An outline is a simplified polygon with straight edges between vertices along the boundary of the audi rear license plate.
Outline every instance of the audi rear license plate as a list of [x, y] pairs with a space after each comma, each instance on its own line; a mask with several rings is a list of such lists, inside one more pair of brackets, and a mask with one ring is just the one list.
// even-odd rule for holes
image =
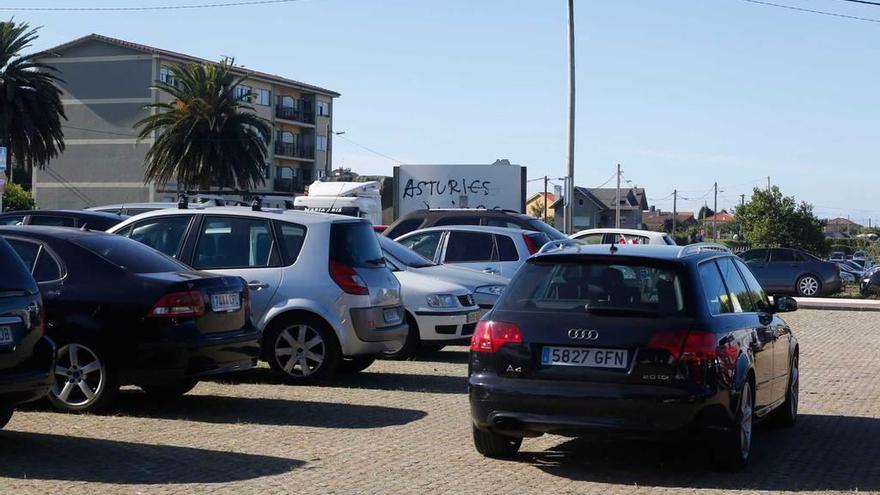
[[236, 293], [220, 293], [220, 294], [211, 294], [211, 307], [214, 312], [231, 312], [239, 310], [241, 306], [240, 294]]
[[555, 347], [547, 346], [542, 349], [541, 365], [550, 366], [573, 366], [603, 368], [623, 369], [627, 367], [628, 354], [626, 350], [573, 347]]
[[4, 327], [0, 327], [0, 345], [10, 344], [13, 343], [13, 337], [12, 333], [11, 328], [7, 326], [2, 326]]

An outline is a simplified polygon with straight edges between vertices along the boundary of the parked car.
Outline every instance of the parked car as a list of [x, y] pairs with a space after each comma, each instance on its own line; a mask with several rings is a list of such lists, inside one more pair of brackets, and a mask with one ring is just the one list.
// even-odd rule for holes
[[834, 251], [836, 252], [832, 252], [829, 256], [828, 261], [835, 262], [841, 262], [846, 260], [846, 255], [844, 252], [840, 251]]
[[92, 230], [104, 231], [121, 222], [129, 217], [120, 214], [82, 210], [30, 210], [9, 212], [0, 214], [0, 225], [56, 226], [62, 227], [85, 228]]
[[628, 229], [598, 228], [594, 229], [583, 230], [571, 235], [570, 238], [584, 244], [643, 244], [666, 245], [676, 245], [675, 241], [666, 232], [661, 232], [642, 230]]
[[565, 240], [566, 236], [551, 226], [536, 218], [518, 212], [506, 210], [496, 210], [460, 208], [456, 209], [426, 209], [413, 211], [399, 218], [384, 231], [383, 235], [393, 239], [397, 239], [411, 232], [432, 227], [469, 225], [474, 226], [504, 227], [545, 233], [549, 240]]
[[776, 314], [797, 309], [796, 301], [785, 296], [770, 300], [745, 263], [723, 248], [701, 244], [684, 247], [632, 246], [549, 247], [530, 259], [510, 283], [495, 308], [479, 322], [470, 347], [469, 390], [475, 450], [489, 457], [510, 457], [518, 450], [523, 438], [550, 433], [578, 436], [592, 431], [633, 433], [663, 432], [683, 436], [695, 430], [708, 439], [718, 458], [730, 467], [744, 467], [750, 456], [754, 421], [774, 416], [785, 425], [793, 425], [797, 419], [799, 380], [798, 366], [799, 346], [788, 325]]
[[427, 260], [417, 253], [386, 237], [378, 236], [384, 257], [401, 285], [403, 299], [410, 332], [402, 349], [386, 353], [385, 357], [400, 359], [411, 357], [420, 350], [439, 350], [443, 345], [468, 343], [478, 320], [493, 306], [508, 283], [508, 279], [494, 275], [448, 265], [442, 266]]
[[840, 274], [841, 281], [843, 285], [847, 285], [856, 283], [860, 278], [853, 272], [848, 271], [844, 269], [841, 269]]
[[256, 211], [237, 207], [213, 207], [196, 209], [167, 209], [142, 214], [113, 228], [111, 232], [142, 242], [199, 270], [246, 278], [250, 290], [253, 321], [263, 332], [262, 358], [288, 382], [299, 383], [328, 379], [338, 370], [354, 372], [367, 368], [381, 352], [401, 347], [408, 333], [401, 301], [399, 283], [386, 266], [375, 234], [368, 221], [346, 216], [291, 210]]
[[798, 250], [785, 248], [759, 248], [745, 251], [740, 256], [748, 265], [765, 290], [772, 293], [787, 294], [794, 294], [799, 296], [810, 297], [826, 296], [838, 292], [842, 284], [839, 273], [839, 268], [833, 263], [821, 260], [807, 253]]
[[[129, 216], [135, 216], [143, 213], [160, 210], [178, 208], [178, 201], [158, 201], [156, 202], [144, 202], [112, 204], [97, 206], [88, 208], [88, 211], [106, 212], [111, 213]], [[244, 202], [236, 200], [230, 200], [217, 196], [213, 196], [193, 195], [186, 198], [187, 204], [189, 208], [202, 208], [220, 206], [250, 206]]]
[[504, 227], [457, 226], [435, 227], [414, 231], [395, 240], [437, 264], [458, 266], [487, 273], [500, 275], [508, 278], [512, 277], [529, 256], [535, 253], [546, 243], [550, 241], [544, 233]]
[[100, 409], [109, 406], [121, 385], [138, 385], [149, 394], [162, 398], [183, 395], [194, 387], [200, 377], [250, 368], [255, 365], [259, 352], [259, 330], [249, 322], [247, 284], [240, 278], [192, 271], [182, 264], [134, 241], [110, 234], [55, 227], [0, 227], [0, 233], [30, 269], [39, 286], [45, 304], [47, 333], [58, 344], [57, 359], [49, 399], [56, 408], [66, 411], [84, 411]]
[[42, 301], [38, 287], [29, 270], [17, 256], [9, 244], [0, 237], [0, 324], [0, 428], [4, 427], [12, 417], [15, 406], [40, 399], [46, 396], [53, 381], [52, 371], [55, 366], [55, 343], [45, 335], [45, 325]]
[[874, 270], [865, 276], [860, 282], [860, 292], [864, 295], [880, 295], [880, 270]]

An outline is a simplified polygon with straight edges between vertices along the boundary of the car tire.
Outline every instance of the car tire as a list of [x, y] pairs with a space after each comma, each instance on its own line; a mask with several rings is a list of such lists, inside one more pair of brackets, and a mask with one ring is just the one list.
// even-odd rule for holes
[[10, 405], [4, 405], [0, 407], [0, 429], [4, 428], [12, 418], [14, 411], [14, 407]]
[[723, 469], [734, 471], [744, 469], [748, 463], [751, 450], [754, 421], [754, 390], [751, 382], [745, 382], [737, 406], [737, 412], [734, 423], [729, 431], [723, 433], [716, 451], [716, 460]]
[[161, 400], [173, 400], [181, 397], [190, 391], [198, 384], [199, 380], [194, 378], [187, 378], [176, 382], [152, 384], [143, 384], [139, 386], [151, 397]]
[[381, 358], [391, 360], [410, 360], [414, 359], [422, 346], [418, 326], [414, 318], [408, 313], [406, 313], [406, 320], [408, 328], [407, 336], [403, 345], [400, 349], [393, 351], [383, 351], [380, 355]]
[[799, 356], [796, 352], [792, 357], [788, 384], [786, 392], [785, 401], [776, 414], [776, 423], [781, 426], [786, 427], [793, 427], [796, 423], [798, 414], [799, 398]]
[[508, 459], [514, 457], [519, 450], [522, 443], [522, 438], [512, 437], [500, 434], [490, 431], [482, 430], [472, 425], [474, 447], [482, 455], [489, 458], [500, 459]]
[[348, 358], [343, 358], [340, 362], [337, 368], [337, 372], [342, 373], [347, 373], [349, 374], [358, 373], [368, 368], [376, 361], [376, 355], [362, 355]]
[[112, 403], [119, 391], [119, 386], [117, 372], [101, 348], [83, 339], [66, 339], [58, 346], [56, 366], [54, 370], [54, 381], [48, 395], [49, 400], [53, 407], [61, 411], [73, 413], [93, 412], [105, 409]]
[[821, 296], [822, 287], [820, 282], [817, 277], [809, 274], [801, 276], [797, 281], [795, 289], [797, 294], [802, 297], [816, 297]]
[[265, 335], [263, 345], [268, 347], [265, 353], [271, 368], [290, 384], [307, 384], [327, 380], [334, 375], [342, 359], [340, 346], [335, 334], [327, 324], [318, 318], [304, 315], [299, 315], [278, 321]]

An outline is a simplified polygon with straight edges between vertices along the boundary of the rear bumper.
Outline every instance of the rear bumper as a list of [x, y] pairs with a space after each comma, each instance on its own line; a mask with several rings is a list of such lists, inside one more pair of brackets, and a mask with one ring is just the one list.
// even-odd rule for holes
[[136, 345], [132, 367], [128, 366], [121, 370], [121, 379], [123, 383], [143, 384], [148, 383], [163, 383], [177, 379], [202, 377], [247, 369], [254, 367], [260, 355], [260, 342], [261, 332], [249, 323], [244, 328], [235, 331], [201, 335], [188, 338], [167, 338], [159, 341], [143, 342]]
[[354, 308], [350, 310], [352, 325], [356, 335], [362, 342], [372, 343], [403, 342], [408, 332], [408, 326], [405, 322], [403, 306], [380, 306], [365, 308]]
[[55, 365], [56, 347], [52, 340], [44, 336], [35, 345], [32, 356], [22, 365], [12, 369], [0, 370], [0, 404], [7, 405], [14, 405], [34, 401], [45, 397], [54, 380], [53, 371]]
[[474, 332], [477, 322], [484, 312], [480, 308], [467, 311], [450, 311], [445, 312], [437, 311], [415, 311], [415, 318], [418, 326], [420, 339], [425, 342], [458, 343], [469, 339]]
[[507, 433], [514, 436], [532, 436], [548, 433], [576, 436], [592, 432], [667, 432], [693, 428], [702, 430], [725, 429], [731, 425], [733, 416], [725, 393], [707, 393], [703, 388], [691, 390], [655, 386], [539, 381], [500, 378], [496, 376], [476, 375], [469, 378], [469, 395], [473, 422], [478, 428]]
[[823, 284], [822, 291], [825, 294], [835, 294], [841, 290], [843, 284], [842, 279], [838, 276], [836, 276], [832, 279], [828, 280]]

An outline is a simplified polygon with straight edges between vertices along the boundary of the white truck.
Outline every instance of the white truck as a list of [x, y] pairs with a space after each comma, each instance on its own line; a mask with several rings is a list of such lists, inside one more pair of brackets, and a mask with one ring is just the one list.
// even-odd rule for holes
[[309, 186], [308, 195], [296, 197], [294, 201], [294, 209], [338, 214], [368, 219], [375, 225], [382, 224], [381, 186], [378, 181], [360, 182], [326, 182], [316, 181]]

